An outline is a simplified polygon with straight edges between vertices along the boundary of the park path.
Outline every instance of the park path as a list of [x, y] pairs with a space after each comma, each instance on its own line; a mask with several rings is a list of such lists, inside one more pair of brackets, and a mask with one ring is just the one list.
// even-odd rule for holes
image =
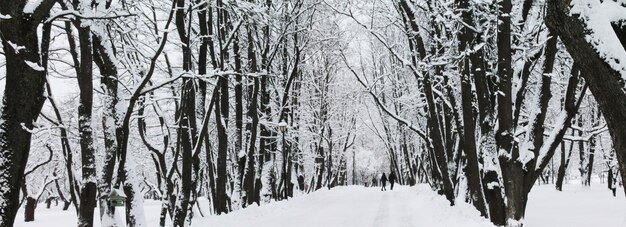
[[492, 226], [487, 220], [480, 218], [478, 212], [469, 206], [462, 206], [450, 207], [444, 197], [438, 195], [425, 186], [416, 187], [398, 186], [392, 190], [380, 191], [380, 188], [369, 188], [357, 186], [339, 187], [330, 190], [323, 189], [308, 195], [299, 196], [288, 201], [275, 202], [259, 207], [253, 207], [233, 212], [226, 215], [195, 219], [192, 226], [280, 227], [419, 227], [447, 227], [485, 227]]

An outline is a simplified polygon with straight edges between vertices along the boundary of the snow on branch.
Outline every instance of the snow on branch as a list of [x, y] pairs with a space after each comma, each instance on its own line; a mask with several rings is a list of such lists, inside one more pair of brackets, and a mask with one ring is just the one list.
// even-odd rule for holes
[[[28, 15], [34, 21], [38, 22], [46, 18], [49, 13], [51, 9], [57, 2], [56, 0], [23, 0], [26, 2], [21, 9], [21, 13]], [[15, 16], [21, 14], [18, 10], [17, 12], [10, 12]], [[0, 19], [1, 22], [4, 19], [10, 19], [12, 16], [7, 16], [10, 18], [5, 18]], [[4, 4], [12, 4], [10, 3], [1, 3]]]
[[37, 164], [30, 169], [26, 171], [25, 170], [24, 176], [26, 176], [30, 174], [39, 168], [47, 164], [51, 161], [53, 156], [53, 152], [49, 144], [46, 144], [46, 147], [49, 152], [49, 156], [48, 156], [47, 160], [41, 162]]
[[584, 22], [585, 26], [589, 31], [585, 38], [594, 48], [602, 59], [613, 69], [620, 73], [622, 80], [626, 80], [626, 47], [620, 48], [622, 45], [611, 24], [616, 23], [626, 20], [626, 7], [615, 1], [599, 1], [577, 0], [572, 0], [570, 14], [576, 16]]
[[140, 95], [144, 95], [149, 93], [162, 87], [174, 82], [179, 79], [182, 78], [185, 73], [181, 73], [181, 74], [166, 81], [148, 88], [144, 88], [140, 93]]
[[125, 17], [129, 17], [136, 16], [136, 14], [132, 13], [126, 13], [118, 14], [117, 12], [113, 11], [111, 14], [107, 13], [106, 14], [89, 16], [82, 14], [79, 12], [75, 10], [63, 10], [47, 19], [44, 23], [50, 23], [57, 19], [62, 18], [60, 17], [70, 16], [81, 19], [101, 20], [112, 19], [116, 19]]
[[221, 52], [223, 52], [227, 51], [230, 44], [236, 36], [237, 35], [240, 28], [244, 21], [243, 19], [241, 20], [239, 20], [239, 21], [235, 27], [235, 28], [231, 33], [227, 41], [224, 45], [222, 49], [221, 48]]
[[[35, 195], [35, 199], [38, 200], [39, 200], [46, 190], [47, 186], [53, 182], [59, 179], [61, 179], [62, 178], [58, 176], [54, 176], [51, 178], [50, 179], [49, 175], [46, 175], [42, 184], [39, 191]], [[56, 172], [56, 170], [55, 170], [52, 172]]]
[[[585, 136], [573, 136], [565, 135], [563, 138], [563, 140], [574, 141], [587, 141], [591, 140], [591, 138], [607, 131], [608, 131], [608, 127], [605, 125], [601, 127], [596, 129], [591, 129], [593, 130], [589, 131], [589, 134]], [[544, 135], [549, 136], [549, 134], [548, 133], [544, 133]], [[573, 128], [575, 127], [571, 127], [569, 128]]]
[[605, 122], [604, 124], [593, 127], [590, 129], [585, 129], [582, 127], [578, 127], [580, 126], [574, 125], [570, 126], [571, 129], [575, 129], [575, 130], [587, 132], [588, 133], [592, 133], [601, 130], [605, 131], [606, 130], [602, 130], [607, 127], [607, 124]]
[[[396, 51], [392, 47], [382, 36], [381, 34], [376, 32], [369, 27], [365, 24], [357, 19], [351, 11], [347, 12], [340, 11], [330, 4], [326, 3], [332, 10], [341, 15], [347, 16], [359, 26], [363, 28], [381, 43], [391, 54], [395, 59], [402, 63], [403, 66], [406, 66], [410, 69], [417, 81], [424, 77], [423, 73], [420, 69], [435, 65], [444, 65], [450, 62], [432, 62], [428, 63], [421, 61], [415, 65], [410, 61], [404, 58]], [[433, 93], [439, 98], [450, 108], [454, 108], [446, 99], [442, 92], [433, 87]], [[454, 57], [453, 56], [452, 60], [456, 60], [462, 56]]]
[[582, 90], [577, 102], [574, 110], [568, 110], [567, 108], [561, 112], [558, 116], [553, 129], [549, 136], [544, 142], [542, 146], [539, 151], [539, 155], [537, 158], [536, 172], [540, 172], [548, 164], [556, 149], [560, 142], [563, 138], [566, 130], [571, 124], [571, 120], [577, 113], [584, 96], [588, 88], [588, 84], [585, 84]]
[[37, 63], [30, 61], [26, 60], [24, 61], [26, 65], [27, 65], [34, 70], [42, 72], [46, 70], [45, 69]]
[[413, 123], [408, 120], [401, 117], [394, 113], [387, 107], [382, 103], [378, 97], [366, 83], [360, 78], [356, 72], [347, 62], [346, 56], [342, 52], [342, 57], [346, 66], [347, 66], [350, 71], [355, 77], [360, 84], [365, 88], [366, 88], [368, 92], [372, 97], [378, 106], [387, 114], [394, 119], [400, 123], [405, 125], [411, 130], [417, 133], [423, 140], [429, 141], [429, 139], [423, 131], [415, 127]]
[[40, 5], [42, 4], [43, 0], [27, 0], [27, 1], [24, 7], [23, 12], [23, 13], [28, 14], [33, 14]]

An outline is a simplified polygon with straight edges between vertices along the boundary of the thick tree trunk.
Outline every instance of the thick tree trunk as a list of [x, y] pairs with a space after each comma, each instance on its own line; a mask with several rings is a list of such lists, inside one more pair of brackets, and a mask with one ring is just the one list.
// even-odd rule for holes
[[[198, 73], [201, 77], [206, 76], [207, 72], [208, 52], [208, 48], [210, 39], [209, 34], [208, 27], [213, 25], [208, 23], [207, 18], [207, 14], [209, 11], [208, 2], [199, 0], [195, 0], [195, 4], [198, 5], [197, 16], [201, 39], [201, 41], [198, 52]], [[207, 120], [211, 114], [211, 110], [205, 113], [204, 110], [207, 100], [207, 87], [208, 83], [202, 80], [197, 80], [198, 88], [196, 91], [196, 118], [199, 120]], [[206, 147], [211, 146], [207, 143], [204, 143], [201, 137], [200, 140], [196, 142], [195, 146], [204, 146], [206, 151]], [[206, 155], [206, 161], [210, 160], [210, 155], [207, 151]], [[207, 133], [207, 129], [203, 126], [201, 133]], [[206, 193], [208, 198], [212, 190], [208, 189]], [[213, 179], [207, 179], [207, 182], [211, 181]], [[212, 55], [211, 58], [215, 58]], [[211, 100], [212, 103], [215, 100]]]
[[[215, 112], [218, 137], [218, 146], [217, 169], [216, 194], [216, 208], [215, 212], [218, 214], [226, 213], [228, 212], [227, 205], [226, 183], [227, 168], [227, 164], [228, 140], [224, 118], [222, 105], [225, 104], [220, 100], [224, 98], [223, 93], [220, 96], [218, 101], [216, 101], [216, 107]], [[226, 78], [220, 78], [217, 86], [226, 86]], [[220, 88], [220, 92], [223, 92], [224, 87]]]
[[24, 211], [24, 221], [27, 222], [31, 222], [35, 220], [35, 210], [37, 206], [37, 200], [29, 196], [30, 197], [27, 197], [25, 206]]
[[246, 201], [248, 205], [249, 205], [255, 202], [258, 204], [260, 203], [259, 198], [255, 197], [255, 180], [256, 172], [255, 163], [256, 161], [255, 154], [257, 154], [256, 149], [257, 132], [257, 128], [259, 123], [258, 111], [258, 96], [260, 84], [258, 78], [255, 78], [251, 89], [249, 86], [249, 91], [251, 92], [249, 101], [249, 107], [247, 115], [251, 118], [252, 121], [248, 127], [250, 131], [250, 135], [249, 146], [247, 156], [247, 169], [246, 174], [243, 185], [245, 189], [246, 193]]
[[[252, 120], [246, 125], [246, 129], [250, 132], [249, 137], [247, 159], [247, 166], [246, 175], [243, 183], [246, 193], [247, 205], [254, 203], [260, 204], [260, 199], [257, 193], [260, 189], [256, 188], [256, 181], [257, 169], [256, 162], [262, 163], [262, 156], [256, 148], [257, 135], [257, 131], [259, 124], [259, 97], [260, 81], [257, 77], [253, 79], [248, 79], [248, 106], [247, 117]], [[246, 26], [247, 44], [247, 53], [249, 64], [248, 66], [251, 73], [254, 73], [258, 71], [258, 66], [256, 54], [254, 50], [253, 26], [249, 24]], [[262, 147], [259, 151], [263, 151]]]
[[114, 207], [110, 206], [108, 202], [108, 196], [111, 191], [113, 174], [115, 165], [115, 156], [117, 149], [118, 130], [119, 120], [117, 113], [118, 93], [118, 81], [117, 68], [115, 64], [113, 53], [110, 53], [106, 50], [113, 50], [105, 48], [104, 37], [98, 37], [98, 35], [93, 35], [94, 55], [94, 61], [98, 67], [102, 77], [101, 82], [105, 92], [102, 122], [103, 127], [105, 151], [104, 164], [101, 169], [101, 173], [98, 182], [98, 191], [100, 195], [99, 199], [101, 223], [105, 226], [113, 227], [117, 225], [114, 216]]
[[82, 187], [80, 191], [79, 218], [78, 227], [92, 227], [94, 219], [94, 209], [96, 206], [96, 174], [95, 151], [93, 143], [93, 130], [91, 125], [92, 117], [93, 95], [93, 84], [92, 80], [93, 72], [93, 54], [91, 29], [87, 26], [82, 26], [80, 22], [77, 22], [78, 35], [80, 46], [80, 71], [77, 76], [80, 90], [80, 103], [78, 109], [78, 121], [80, 137], [80, 142], [82, 166]]
[[34, 123], [37, 119], [45, 100], [44, 93], [45, 71], [41, 66], [37, 27], [54, 2], [45, 1], [33, 14], [22, 13], [24, 5], [23, 1], [0, 1], [0, 14], [8, 15], [10, 19], [0, 20], [0, 30], [6, 68], [6, 82], [2, 104], [0, 131], [0, 189], [0, 214], [0, 227], [12, 227], [19, 207], [19, 187], [14, 186], [23, 184], [23, 176], [29, 155], [31, 135], [26, 129], [32, 129]]
[[[228, 140], [229, 140], [227, 132], [229, 117], [229, 91], [228, 84], [229, 80], [227, 76], [223, 76], [218, 79], [219, 93], [219, 98], [216, 104], [216, 121], [218, 136], [217, 178], [216, 183], [216, 213], [220, 214], [229, 212], [228, 205], [229, 198], [227, 194], [227, 177]], [[226, 44], [230, 30], [229, 19], [229, 15], [222, 0], [217, 0], [217, 20], [220, 51], [219, 55], [220, 57], [219, 65], [220, 69], [225, 71], [226, 64], [229, 60], [229, 55]]]
[[[478, 162], [485, 166], [498, 166], [492, 156], [496, 151], [496, 145], [494, 140], [495, 136], [494, 125], [494, 102], [492, 98], [493, 91], [491, 82], [488, 78], [485, 71], [487, 67], [485, 63], [483, 50], [482, 48], [477, 51], [470, 53], [471, 69], [474, 76], [474, 86], [476, 90], [476, 97], [478, 105], [478, 124], [480, 127], [480, 134], [479, 138], [483, 138], [480, 142], [480, 151], [478, 151]], [[488, 206], [490, 221], [497, 225], [505, 225], [504, 207], [503, 186], [501, 183], [499, 174], [495, 168], [483, 168], [483, 174], [482, 185], [484, 192], [486, 202]], [[477, 34], [475, 40], [482, 40], [480, 34]]]
[[[204, 143], [207, 166], [207, 190], [210, 195], [209, 197], [212, 202], [213, 209], [217, 210], [218, 203], [214, 202], [218, 200], [217, 196], [215, 170], [215, 161], [209, 138], [210, 137], [206, 136], [203, 141]], [[208, 30], [207, 45], [209, 52], [211, 63], [214, 68], [218, 68], [218, 66], [215, 55], [214, 41], [213, 20], [213, 8], [211, 4], [209, 4], [207, 10], [207, 14], [208, 18], [206, 24], [202, 23], [201, 29], [206, 25]], [[216, 100], [214, 101], [211, 102], [217, 102], [217, 95], [212, 98]]]
[[[193, 178], [194, 154], [194, 148], [197, 143], [197, 139], [196, 100], [196, 91], [193, 79], [185, 78], [183, 81], [181, 90], [181, 105], [177, 116], [179, 127], [177, 135], [178, 139], [177, 146], [180, 150], [181, 164], [181, 186], [178, 192], [178, 198], [176, 199], [175, 214], [173, 224], [176, 227], [182, 227], [186, 225], [187, 217], [189, 213], [191, 203], [191, 196], [197, 188], [194, 187], [196, 179]], [[192, 56], [190, 44], [191, 31], [186, 30], [187, 26], [186, 22], [184, 9], [186, 6], [186, 0], [176, 0], [177, 9], [176, 12], [176, 26], [179, 37], [182, 41], [183, 71], [188, 72], [192, 70]]]
[[197, 142], [197, 130], [195, 118], [195, 93], [194, 84], [191, 79], [185, 79], [183, 81], [181, 106], [180, 115], [178, 119], [180, 127], [178, 131], [178, 141], [180, 148], [180, 154], [182, 159], [181, 174], [181, 186], [177, 200], [177, 206], [175, 210], [174, 226], [184, 226], [189, 210], [190, 197], [193, 190], [197, 190], [193, 186], [193, 179], [192, 175], [194, 146]]
[[522, 163], [518, 161], [519, 155], [519, 151], [513, 147], [513, 141], [512, 96], [512, 70], [511, 66], [512, 62], [511, 39], [511, 0], [503, 0], [498, 3], [499, 10], [498, 15], [498, 32], [497, 37], [498, 63], [497, 74], [499, 82], [497, 96], [498, 130], [495, 135], [506, 198], [505, 211], [505, 219], [508, 226], [521, 226], [525, 203], [524, 194], [524, 175]]
[[[479, 166], [478, 155], [476, 147], [475, 126], [472, 88], [470, 75], [471, 70], [470, 65], [470, 59], [466, 58], [462, 62], [461, 95], [463, 126], [463, 150], [466, 154], [467, 162], [465, 171], [467, 178], [469, 192], [472, 203], [482, 216], [488, 217], [486, 203], [482, 186], [481, 172]], [[471, 26], [473, 25], [473, 15], [468, 0], [457, 0], [458, 7], [461, 12], [461, 16], [464, 22]], [[459, 52], [464, 53], [473, 40], [474, 36], [465, 25], [459, 35]]]
[[[239, 73], [235, 78], [235, 122], [236, 134], [234, 147], [238, 160], [237, 190], [240, 195], [241, 199], [243, 200], [243, 192], [244, 194], [243, 184], [246, 164], [247, 154], [243, 146], [243, 131], [244, 133], [243, 122], [244, 111], [243, 108], [243, 79], [240, 74], [242, 72], [241, 59], [240, 49], [239, 42], [239, 31], [236, 36], [233, 40], [233, 49], [235, 61], [235, 72]], [[245, 206], [246, 202], [242, 200], [240, 205]]]
[[471, 83], [469, 76], [469, 60], [465, 59], [464, 74], [461, 80], [462, 106], [463, 117], [464, 143], [463, 149], [466, 155], [467, 161], [467, 165], [465, 171], [466, 173], [471, 202], [481, 214], [481, 216], [487, 217], [487, 210], [483, 193], [482, 183], [479, 166], [477, 150], [476, 149], [475, 126], [475, 122], [473, 118], [474, 114], [472, 102]]

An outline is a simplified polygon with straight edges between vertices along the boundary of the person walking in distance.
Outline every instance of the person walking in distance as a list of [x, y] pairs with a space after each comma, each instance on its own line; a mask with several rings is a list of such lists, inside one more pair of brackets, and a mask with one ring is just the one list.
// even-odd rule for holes
[[390, 183], [390, 189], [393, 190], [394, 184], [396, 180], [396, 176], [394, 171], [392, 170], [390, 174], [388, 179]]
[[372, 177], [372, 182], [371, 187], [375, 187], [379, 185], [378, 184], [377, 180], [378, 180], [375, 175]]
[[385, 173], [383, 173], [381, 178], [380, 181], [382, 185], [381, 191], [386, 191], [386, 186], [387, 178]]

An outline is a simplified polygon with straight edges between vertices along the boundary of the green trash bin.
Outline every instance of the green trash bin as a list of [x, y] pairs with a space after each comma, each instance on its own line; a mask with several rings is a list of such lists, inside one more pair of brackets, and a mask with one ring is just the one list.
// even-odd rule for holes
[[121, 207], [125, 206], [126, 196], [123, 191], [124, 190], [118, 189], [112, 189], [110, 194], [109, 195], [109, 202], [111, 206], [117, 207]]

